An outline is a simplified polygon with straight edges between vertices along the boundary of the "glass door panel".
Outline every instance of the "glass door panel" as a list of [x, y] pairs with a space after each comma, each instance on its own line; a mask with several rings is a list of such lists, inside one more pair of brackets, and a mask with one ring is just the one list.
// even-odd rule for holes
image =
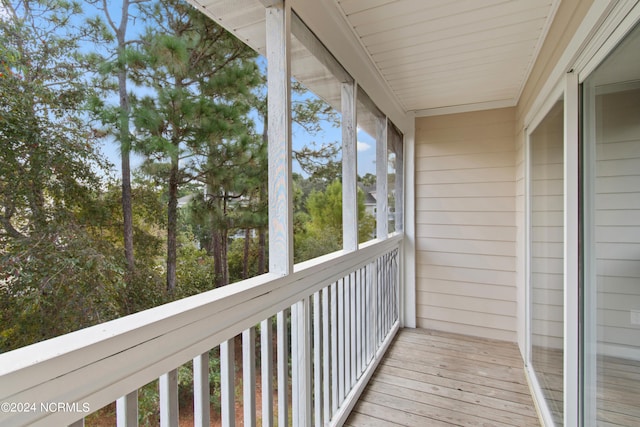
[[584, 320], [584, 413], [585, 425], [640, 425], [640, 88], [640, 28], [637, 27], [583, 83], [584, 114], [584, 259], [583, 304]]
[[564, 327], [563, 316], [564, 283], [563, 269], [564, 259], [563, 255], [564, 187], [563, 100], [559, 100], [551, 109], [542, 121], [529, 136], [530, 146], [529, 158], [530, 178], [530, 275], [529, 279], [530, 293], [529, 307], [530, 317], [530, 362], [541, 393], [548, 410], [556, 425], [563, 425], [563, 331]]

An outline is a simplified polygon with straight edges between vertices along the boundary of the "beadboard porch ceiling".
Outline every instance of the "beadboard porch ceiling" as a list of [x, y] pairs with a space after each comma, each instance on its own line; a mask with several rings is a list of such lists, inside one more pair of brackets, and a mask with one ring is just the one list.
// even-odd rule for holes
[[[372, 67], [380, 76], [400, 107], [406, 112], [413, 111], [419, 115], [450, 108], [466, 110], [516, 105], [554, 15], [560, 0], [312, 0], [326, 8], [331, 8], [329, 15], [340, 19], [363, 50]], [[264, 53], [265, 34], [264, 7], [259, 0], [190, 0], [203, 11], [258, 51]], [[314, 24], [307, 19], [307, 24], [314, 30]], [[303, 4], [309, 0], [293, 2]]]

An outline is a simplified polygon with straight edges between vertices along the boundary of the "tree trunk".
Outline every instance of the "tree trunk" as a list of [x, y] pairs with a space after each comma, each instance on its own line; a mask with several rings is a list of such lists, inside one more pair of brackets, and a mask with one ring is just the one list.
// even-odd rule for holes
[[211, 236], [212, 254], [214, 259], [214, 263], [215, 283], [216, 288], [222, 286], [222, 274], [223, 276], [221, 257], [221, 249], [220, 236], [217, 230], [213, 229], [211, 231]]
[[266, 264], [265, 266], [266, 260], [266, 231], [264, 227], [259, 227], [259, 241], [258, 246], [259, 244], [258, 255], [258, 275], [266, 273]]
[[178, 171], [179, 173], [178, 155], [176, 154], [171, 157], [171, 167], [168, 191], [169, 189], [167, 236], [167, 257], [166, 264], [167, 268], [166, 275], [166, 280], [167, 290], [170, 295], [173, 295], [176, 285], [177, 245], [177, 216], [178, 182]]
[[250, 229], [248, 228], [246, 229], [245, 230], [244, 245], [243, 260], [243, 270], [242, 277], [243, 279], [247, 279], [249, 274], [248, 271], [249, 258], [250, 240]]
[[132, 193], [131, 186], [130, 155], [131, 147], [129, 123], [130, 115], [130, 103], [127, 88], [127, 67], [124, 63], [129, 6], [129, 0], [124, 0], [122, 3], [120, 24], [118, 28], [114, 28], [116, 34], [118, 46], [117, 45], [118, 58], [121, 68], [118, 72], [118, 85], [120, 114], [119, 121], [119, 133], [118, 138], [120, 142], [121, 154], [122, 184], [123, 233], [125, 256], [127, 267], [127, 273], [125, 280], [129, 283], [135, 271], [135, 263], [133, 241]]

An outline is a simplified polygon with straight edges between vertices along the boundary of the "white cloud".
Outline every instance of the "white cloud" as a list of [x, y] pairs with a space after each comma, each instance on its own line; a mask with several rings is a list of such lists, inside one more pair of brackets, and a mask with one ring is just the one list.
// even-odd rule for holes
[[362, 152], [362, 151], [366, 151], [371, 148], [371, 145], [364, 142], [358, 141], [357, 142], [357, 151]]

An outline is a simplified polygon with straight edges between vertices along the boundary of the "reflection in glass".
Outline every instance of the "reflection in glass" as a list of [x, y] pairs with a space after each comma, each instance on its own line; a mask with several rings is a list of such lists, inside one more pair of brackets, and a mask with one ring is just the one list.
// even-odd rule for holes
[[585, 145], [584, 264], [584, 365], [585, 425], [640, 425], [640, 250], [640, 27], [636, 27], [584, 83], [584, 125]]
[[530, 135], [530, 289], [531, 363], [548, 408], [552, 415], [556, 425], [562, 425], [563, 421], [563, 248], [563, 158], [563, 101], [559, 100], [552, 108], [542, 121]]
[[388, 203], [387, 204], [389, 213], [388, 218], [388, 232], [403, 231], [403, 136], [397, 128], [389, 122], [388, 129], [387, 149], [388, 155], [387, 187], [388, 197], [387, 195]]
[[363, 193], [358, 197], [363, 199], [364, 214], [359, 215], [359, 241], [363, 242], [377, 237], [376, 236], [378, 195], [377, 190], [376, 165], [377, 148], [385, 136], [386, 128], [386, 118], [375, 105], [362, 89], [358, 88], [357, 103], [357, 169], [359, 193]]

